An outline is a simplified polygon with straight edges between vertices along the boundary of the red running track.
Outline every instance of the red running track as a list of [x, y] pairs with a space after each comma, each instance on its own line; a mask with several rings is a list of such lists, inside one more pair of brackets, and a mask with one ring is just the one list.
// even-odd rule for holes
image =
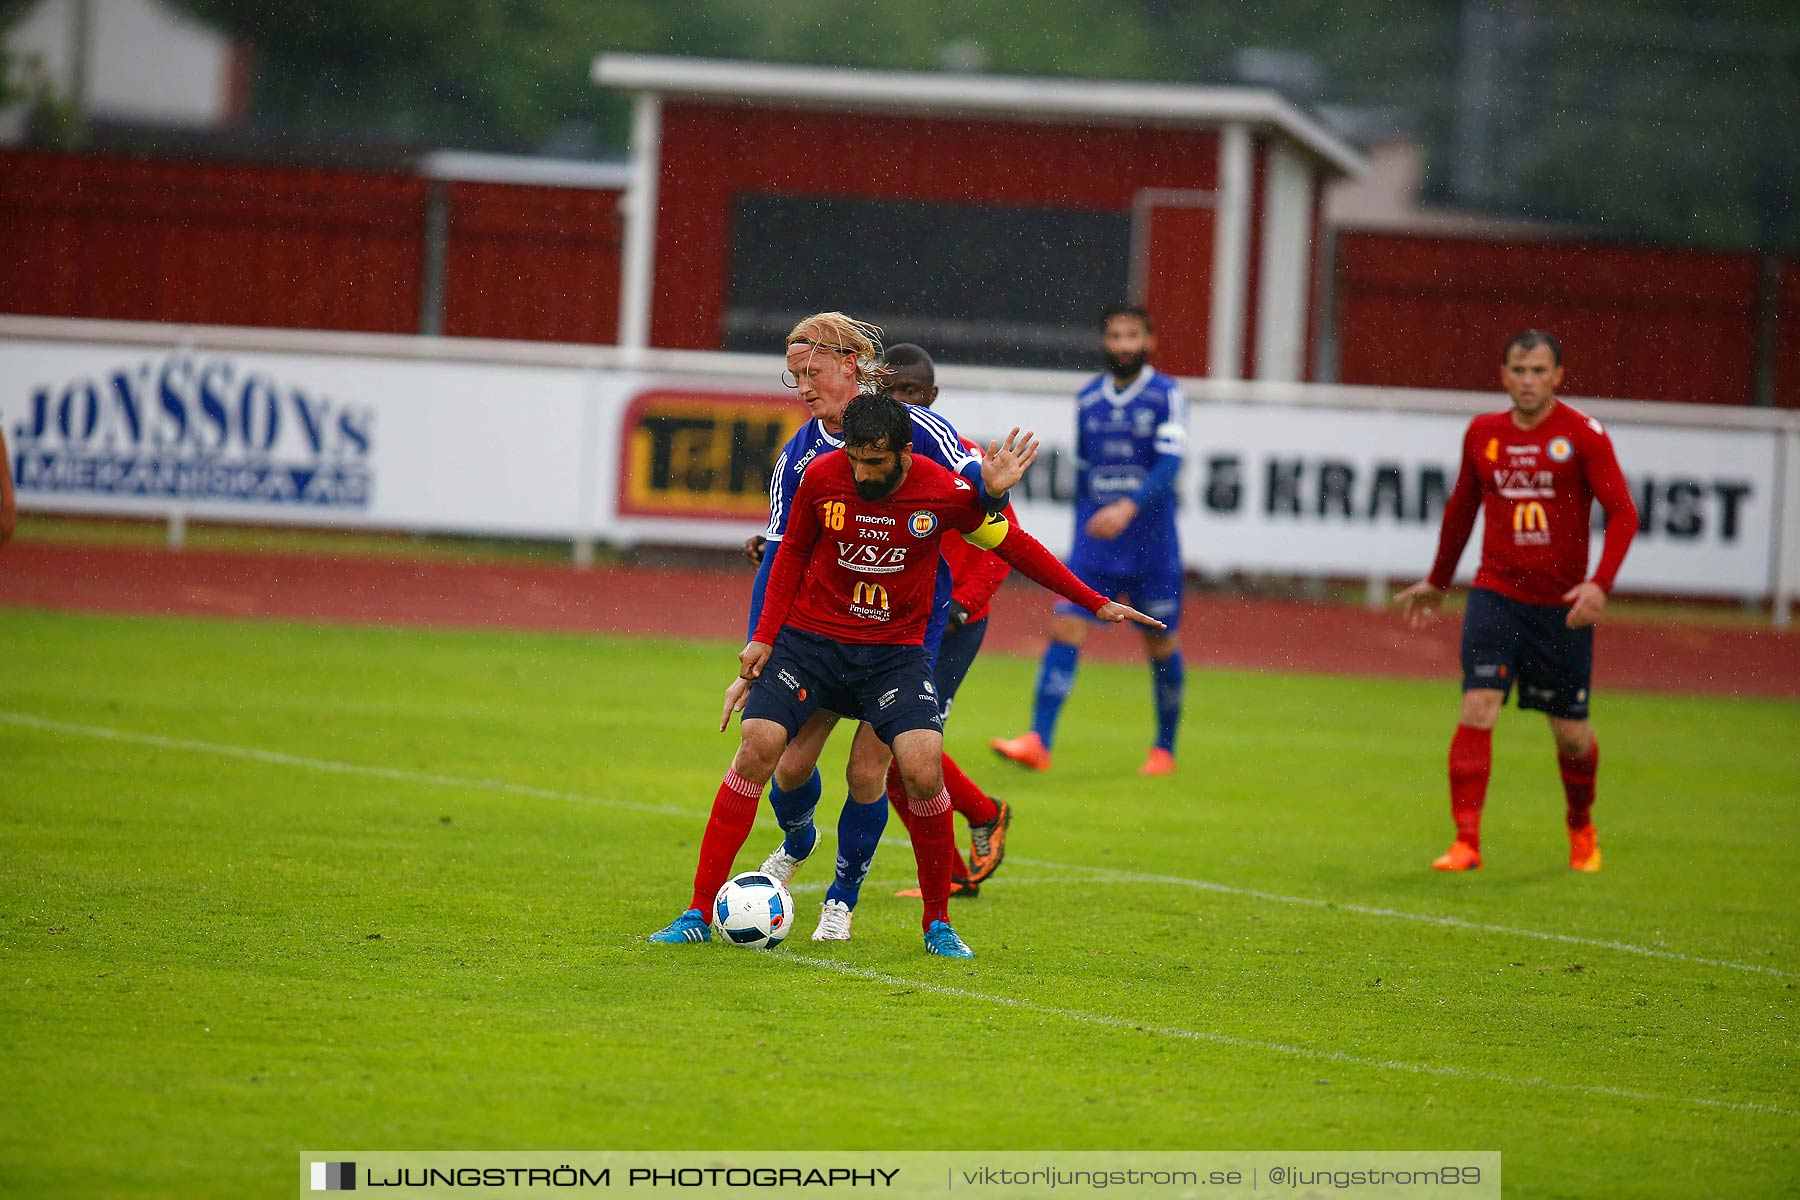
[[[266, 618], [458, 628], [501, 628], [737, 640], [744, 635], [750, 570], [611, 565], [582, 572], [563, 566], [352, 557], [316, 557], [23, 543], [0, 549], [0, 605], [98, 613]], [[1457, 675], [1458, 622], [1450, 617], [1415, 635], [1397, 617], [1343, 604], [1226, 598], [1194, 593], [1188, 599], [1181, 640], [1189, 664], [1247, 669], [1450, 679]], [[1604, 622], [1598, 640], [1596, 683], [1609, 688], [1800, 700], [1800, 636], [1761, 628]], [[1029, 582], [1013, 580], [997, 598], [986, 648], [1032, 655], [1040, 651], [1051, 599]], [[1111, 629], [1090, 639], [1088, 652], [1103, 658], [1134, 658], [1140, 653], [1135, 636]]]

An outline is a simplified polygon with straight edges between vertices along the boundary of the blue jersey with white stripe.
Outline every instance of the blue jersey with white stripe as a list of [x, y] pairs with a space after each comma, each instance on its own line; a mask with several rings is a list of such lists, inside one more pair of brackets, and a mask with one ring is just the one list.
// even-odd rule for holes
[[[1116, 389], [1111, 374], [1101, 373], [1078, 393], [1076, 516], [1074, 547], [1070, 564], [1076, 572], [1145, 578], [1182, 570], [1176, 521], [1178, 496], [1175, 485], [1186, 447], [1187, 403], [1176, 380], [1146, 364], [1125, 389]], [[1131, 497], [1139, 506], [1138, 515], [1120, 535], [1109, 541], [1086, 535], [1085, 525], [1096, 510], [1122, 497]]]
[[[807, 467], [820, 456], [843, 447], [842, 439], [827, 432], [821, 419], [813, 418], [805, 422], [780, 452], [771, 477], [769, 521], [764, 535], [769, 543], [753, 586], [748, 629], [753, 636], [759, 618], [768, 577], [791, 512], [792, 502]], [[928, 458], [970, 481], [980, 495], [986, 495], [981, 476], [981, 460], [967, 450], [952, 424], [926, 407], [907, 405], [913, 424], [912, 453]], [[938, 595], [926, 648], [934, 654], [948, 610], [949, 578], [948, 565], [940, 563]]]

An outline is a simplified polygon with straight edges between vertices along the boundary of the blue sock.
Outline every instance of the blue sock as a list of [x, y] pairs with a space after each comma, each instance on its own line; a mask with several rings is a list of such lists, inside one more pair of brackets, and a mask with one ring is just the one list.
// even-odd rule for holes
[[772, 779], [769, 790], [769, 801], [780, 827], [784, 832], [784, 848], [789, 855], [797, 859], [806, 858], [811, 852], [818, 836], [814, 821], [814, 813], [822, 791], [821, 776], [816, 766], [808, 779], [793, 791], [785, 791]]
[[1055, 726], [1062, 706], [1073, 687], [1079, 653], [1078, 646], [1052, 641], [1047, 648], [1043, 657], [1035, 694], [1033, 726], [1047, 749], [1051, 746]]
[[1179, 649], [1166, 658], [1159, 660], [1151, 660], [1154, 700], [1157, 722], [1157, 746], [1172, 753], [1183, 703], [1185, 671], [1182, 654]]
[[847, 798], [838, 826], [838, 853], [835, 879], [826, 893], [827, 900], [838, 900], [853, 909], [857, 903], [861, 886], [866, 877], [888, 819], [889, 803], [884, 797], [874, 804], [861, 804]]

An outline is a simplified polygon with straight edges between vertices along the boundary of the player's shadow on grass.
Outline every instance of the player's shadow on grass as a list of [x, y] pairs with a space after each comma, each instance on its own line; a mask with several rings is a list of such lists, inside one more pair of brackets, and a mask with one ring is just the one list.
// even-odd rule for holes
[[1487, 865], [1476, 871], [1457, 873], [1434, 871], [1426, 864], [1417, 869], [1387, 874], [1383, 880], [1395, 893], [1427, 898], [1448, 895], [1460, 896], [1515, 891], [1525, 888], [1537, 888], [1547, 881], [1576, 874], [1560, 863], [1540, 866], [1495, 868]]

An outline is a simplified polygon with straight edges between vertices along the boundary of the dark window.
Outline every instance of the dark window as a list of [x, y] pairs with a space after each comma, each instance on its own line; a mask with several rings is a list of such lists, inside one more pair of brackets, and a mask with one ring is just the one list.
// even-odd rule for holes
[[834, 308], [882, 326], [887, 343], [918, 342], [940, 361], [987, 365], [1085, 367], [1097, 363], [1097, 314], [1126, 295], [1130, 213], [881, 200], [744, 195], [735, 202], [729, 299], [723, 333], [726, 350], [768, 351], [807, 313]]

